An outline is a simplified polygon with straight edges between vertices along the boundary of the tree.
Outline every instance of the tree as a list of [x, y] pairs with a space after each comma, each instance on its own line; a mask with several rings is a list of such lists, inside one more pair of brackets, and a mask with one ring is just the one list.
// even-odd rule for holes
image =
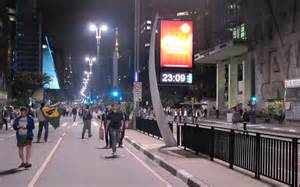
[[11, 84], [12, 88], [13, 96], [15, 100], [17, 105], [21, 105], [25, 106], [29, 103], [29, 99], [37, 89], [42, 88], [43, 86], [51, 81], [51, 79], [48, 75], [44, 74], [27, 72], [21, 72], [14, 76], [14, 77]]

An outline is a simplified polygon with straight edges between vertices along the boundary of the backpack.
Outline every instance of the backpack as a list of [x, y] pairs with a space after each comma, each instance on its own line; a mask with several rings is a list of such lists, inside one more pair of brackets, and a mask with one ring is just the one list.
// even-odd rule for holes
[[83, 113], [83, 120], [90, 120], [92, 117], [91, 112], [88, 110], [84, 110]]

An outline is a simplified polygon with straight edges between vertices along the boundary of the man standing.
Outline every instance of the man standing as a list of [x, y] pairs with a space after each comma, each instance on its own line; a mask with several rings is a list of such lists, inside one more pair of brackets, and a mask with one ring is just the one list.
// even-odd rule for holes
[[[17, 144], [19, 151], [19, 156], [22, 162], [19, 167], [29, 168], [33, 165], [30, 164], [32, 143], [33, 137], [33, 130], [35, 127], [33, 118], [28, 115], [28, 110], [24, 107], [23, 106], [20, 110], [21, 115], [17, 118], [15, 120], [13, 124], [13, 127], [15, 131], [16, 129]], [[24, 157], [24, 148], [26, 151], [26, 156], [24, 160]]]
[[73, 121], [75, 122], [76, 121], [77, 111], [76, 107], [74, 106], [72, 109]]
[[44, 115], [43, 110], [43, 109], [45, 105], [44, 103], [41, 103], [41, 106], [39, 110], [37, 110], [37, 116], [39, 123], [38, 135], [37, 142], [38, 144], [40, 141], [40, 140], [42, 133], [44, 127], [45, 130], [44, 137], [44, 141], [46, 144], [48, 137], [48, 129], [49, 125], [47, 120]]
[[104, 127], [105, 132], [105, 136], [106, 148], [112, 147], [111, 146], [111, 138], [109, 138], [109, 131], [108, 127], [107, 118], [109, 114], [109, 110], [107, 108], [102, 115], [101, 119], [103, 127]]
[[118, 104], [116, 102], [114, 105], [113, 103], [113, 107], [112, 111], [108, 117], [108, 126], [111, 140], [112, 152], [112, 156], [116, 156], [116, 145], [119, 139], [120, 131], [121, 128], [123, 124], [123, 115], [120, 111], [120, 108]]
[[90, 110], [88, 105], [86, 105], [84, 110], [83, 111], [83, 124], [82, 139], [84, 139], [84, 136], [87, 129], [88, 131], [88, 137], [91, 137], [92, 136], [91, 131], [91, 124], [92, 114]]
[[129, 118], [128, 114], [124, 111], [123, 114], [123, 126], [122, 124], [120, 131], [121, 129], [120, 135], [119, 146], [120, 148], [123, 147], [123, 140], [125, 135], [125, 131], [128, 126], [128, 122]]

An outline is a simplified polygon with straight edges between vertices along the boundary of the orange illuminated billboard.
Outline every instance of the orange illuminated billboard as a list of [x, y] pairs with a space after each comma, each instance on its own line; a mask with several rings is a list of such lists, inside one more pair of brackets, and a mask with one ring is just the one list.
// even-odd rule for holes
[[160, 66], [163, 68], [192, 68], [193, 60], [193, 25], [191, 21], [181, 21], [165, 20], [161, 20], [160, 37]]

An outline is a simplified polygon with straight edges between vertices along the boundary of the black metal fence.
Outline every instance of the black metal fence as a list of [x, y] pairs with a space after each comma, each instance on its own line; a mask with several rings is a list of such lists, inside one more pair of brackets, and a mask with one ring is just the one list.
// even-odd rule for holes
[[[162, 138], [160, 131], [157, 124], [156, 120], [151, 120], [139, 118], [136, 118], [136, 129], [143, 132], [144, 133], [149, 134], [147, 135], [155, 136], [159, 138]], [[170, 125], [170, 128], [173, 132], [173, 125]]]
[[259, 179], [261, 175], [268, 177], [280, 182], [296, 187], [298, 183], [298, 138], [279, 136], [254, 132], [245, 133], [242, 131], [237, 130], [196, 125], [191, 125], [184, 124], [180, 125], [177, 125], [177, 143], [185, 148], [188, 148], [195, 151], [197, 155], [199, 153], [210, 156], [211, 161], [215, 158], [219, 159], [228, 163], [230, 168], [236, 166], [245, 169], [254, 173], [255, 177]]

